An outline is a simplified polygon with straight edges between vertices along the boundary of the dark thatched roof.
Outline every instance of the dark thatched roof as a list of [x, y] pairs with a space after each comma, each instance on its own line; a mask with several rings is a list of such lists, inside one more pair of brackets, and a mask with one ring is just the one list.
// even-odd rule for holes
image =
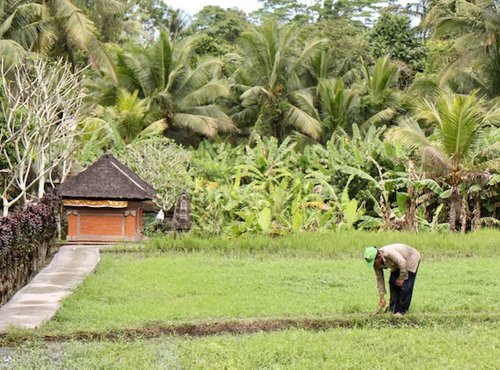
[[58, 188], [60, 195], [64, 198], [87, 198], [110, 199], [120, 199], [141, 200], [152, 199], [155, 194], [154, 188], [125, 166], [110, 154], [106, 153], [85, 170], [63, 182]]

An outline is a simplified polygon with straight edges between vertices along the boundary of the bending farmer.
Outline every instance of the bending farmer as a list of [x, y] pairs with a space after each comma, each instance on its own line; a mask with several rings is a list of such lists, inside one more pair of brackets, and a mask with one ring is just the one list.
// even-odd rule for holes
[[378, 248], [372, 246], [365, 249], [364, 256], [369, 268], [373, 266], [375, 271], [380, 298], [379, 305], [381, 309], [386, 306], [385, 295], [385, 286], [383, 269], [389, 268], [392, 271], [389, 279], [390, 293], [390, 301], [387, 311], [397, 314], [404, 314], [408, 311], [411, 301], [416, 275], [420, 261], [420, 253], [415, 249], [404, 244], [397, 243]]

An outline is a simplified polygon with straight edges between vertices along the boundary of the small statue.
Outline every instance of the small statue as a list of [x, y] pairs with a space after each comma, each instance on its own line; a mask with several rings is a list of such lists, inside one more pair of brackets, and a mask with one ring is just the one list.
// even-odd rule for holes
[[189, 231], [191, 228], [190, 200], [185, 190], [183, 190], [180, 196], [177, 200], [175, 204], [174, 212], [172, 220], [172, 229], [176, 231]]

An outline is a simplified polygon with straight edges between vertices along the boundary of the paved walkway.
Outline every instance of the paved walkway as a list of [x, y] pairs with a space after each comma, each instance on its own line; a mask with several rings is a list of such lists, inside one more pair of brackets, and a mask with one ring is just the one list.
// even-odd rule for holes
[[9, 326], [13, 326], [25, 328], [36, 328], [49, 319], [55, 314], [61, 303], [62, 299], [68, 295], [84, 280], [85, 276], [94, 270], [100, 259], [99, 248], [103, 246], [91, 245], [67, 245], [60, 248], [48, 266], [42, 270], [24, 287], [15, 294], [12, 299], [0, 308], [0, 332], [5, 332]]

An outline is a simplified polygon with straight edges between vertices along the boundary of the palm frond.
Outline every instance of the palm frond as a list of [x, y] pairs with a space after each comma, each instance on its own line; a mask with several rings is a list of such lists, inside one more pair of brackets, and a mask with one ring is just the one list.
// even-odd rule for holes
[[314, 98], [312, 94], [306, 89], [301, 89], [303, 90], [296, 91], [291, 94], [291, 100], [295, 106], [299, 108], [315, 119], [319, 121], [320, 119], [319, 114], [315, 106]]
[[0, 38], [11, 28], [13, 19], [16, 15], [16, 12], [13, 12], [10, 16], [5, 19], [0, 25]]
[[434, 146], [430, 145], [423, 148], [422, 153], [422, 160], [423, 164], [427, 167], [430, 172], [441, 174], [446, 174], [451, 170], [451, 165], [447, 159], [445, 154], [441, 150]]
[[471, 24], [469, 19], [461, 17], [450, 16], [446, 17], [440, 18], [439, 23], [434, 30], [434, 37], [440, 37], [445, 35], [456, 34], [460, 34], [469, 28]]
[[408, 89], [408, 93], [416, 97], [423, 97], [428, 99], [433, 100], [439, 95], [441, 91], [439, 83], [437, 76], [428, 76], [415, 79]]
[[257, 103], [259, 98], [262, 96], [267, 96], [265, 97], [272, 98], [272, 94], [263, 87], [261, 86], [253, 86], [244, 92], [240, 97], [242, 101], [243, 106], [247, 107]]
[[322, 115], [322, 118], [327, 120], [332, 119], [337, 126], [345, 127], [347, 123], [348, 116], [356, 105], [356, 93], [351, 90], [346, 89], [342, 79], [327, 79], [329, 80], [320, 79], [318, 86], [318, 92], [320, 107]]
[[141, 89], [142, 96], [150, 96], [159, 86], [159, 80], [152, 70], [155, 62], [149, 59], [147, 55], [139, 51], [132, 50], [132, 51], [123, 54], [120, 59], [120, 63], [127, 68], [120, 71], [120, 79], [127, 78], [131, 81], [130, 82], [134, 81]]
[[492, 107], [490, 110], [487, 111], [482, 120], [484, 124], [487, 124], [495, 126], [500, 126], [500, 105]]
[[321, 133], [321, 126], [320, 121], [313, 117], [303, 110], [290, 104], [287, 108], [284, 119], [286, 120], [288, 124], [296, 129], [300, 132], [309, 136], [317, 140]]
[[157, 135], [163, 132], [168, 128], [168, 124], [166, 123], [165, 119], [155, 121], [141, 131], [139, 135], [139, 137], [151, 136], [152, 135]]
[[184, 69], [185, 73], [182, 79], [178, 81], [178, 84], [173, 92], [177, 99], [181, 99], [194, 90], [198, 90], [208, 83], [212, 82], [214, 80], [219, 78], [220, 74], [221, 61], [217, 59], [210, 59], [198, 64], [194, 70], [190, 70]]
[[101, 14], [105, 13], [110, 15], [117, 14], [121, 14], [126, 8], [125, 4], [118, 0], [94, 0], [90, 1], [86, 0], [76, 0], [77, 5], [82, 8], [91, 6], [93, 10], [97, 11]]
[[393, 142], [400, 142], [407, 147], [411, 149], [422, 149], [431, 146], [432, 144], [426, 136], [420, 127], [417, 121], [411, 118], [403, 118], [397, 127], [393, 127], [388, 130], [386, 134], [386, 139]]
[[183, 113], [176, 113], [173, 117], [173, 125], [180, 128], [187, 129], [199, 134], [209, 137], [215, 137], [218, 132], [218, 121], [216, 118]]
[[[298, 72], [300, 68], [306, 67], [310, 66], [313, 61], [315, 56], [321, 56], [325, 54], [320, 53], [322, 48], [327, 44], [328, 40], [326, 39], [320, 39], [306, 45], [297, 59], [295, 60], [294, 65], [292, 70]], [[321, 60], [324, 64], [325, 60], [326, 59], [322, 58]], [[321, 71], [324, 68], [320, 68]]]
[[500, 172], [500, 158], [493, 158], [493, 159], [482, 161], [476, 165], [476, 167], [482, 169], [493, 172]]
[[371, 126], [390, 121], [391, 120], [395, 117], [397, 112], [391, 108], [387, 108], [377, 113], [372, 116], [367, 120], [362, 125], [365, 129]]
[[[33, 3], [29, 2], [30, 3], [22, 3], [12, 4], [10, 9], [11, 13], [7, 16], [8, 12], [4, 14], [4, 19], [0, 26], [0, 38], [9, 39], [15, 41], [27, 50], [35, 48], [35, 45], [40, 43], [39, 37], [43, 34], [47, 33], [48, 35], [53, 36], [48, 23], [42, 18], [42, 14], [49, 12], [46, 5]], [[39, 45], [38, 49], [44, 50]]]
[[442, 145], [445, 153], [453, 157], [460, 158], [463, 156], [467, 156], [469, 149], [473, 142], [474, 137], [480, 125], [477, 107], [481, 104], [475, 96], [456, 96], [450, 97], [444, 94], [436, 103], [437, 108], [443, 118], [443, 125], [439, 127], [442, 132]]
[[159, 88], [161, 89], [166, 88], [170, 74], [174, 66], [173, 54], [174, 50], [165, 31], [161, 29], [159, 39], [151, 48], [151, 50], [148, 54], [152, 56], [148, 59], [155, 61], [155, 63], [151, 66], [155, 72], [154, 75], [156, 77], [155, 88]]
[[7, 65], [14, 64], [21, 62], [26, 55], [26, 51], [21, 45], [16, 42], [12, 40], [0, 39], [0, 54], [2, 58]]
[[370, 90], [376, 95], [381, 93], [394, 84], [397, 80], [398, 70], [396, 66], [391, 63], [390, 56], [386, 56], [378, 59], [370, 75], [369, 84]]
[[115, 63], [107, 52], [102, 43], [98, 41], [96, 37], [92, 37], [86, 49], [89, 53], [91, 57], [93, 62], [98, 69], [105, 71], [115, 84], [118, 80], [115, 70]]
[[70, 0], [53, 0], [52, 9], [53, 7], [55, 16], [59, 19], [64, 19], [63, 25], [68, 35], [80, 48], [85, 49], [90, 43], [95, 36], [95, 28], [93, 22], [83, 14], [82, 10], [74, 5]]
[[225, 97], [229, 95], [229, 87], [227, 83], [223, 81], [219, 80], [217, 81], [212, 81], [205, 84], [196, 90], [191, 92], [186, 96], [181, 99], [178, 103], [178, 106], [181, 110], [183, 106], [184, 107], [196, 106], [209, 104], [213, 102], [217, 99], [221, 97]]
[[257, 122], [257, 117], [260, 111], [260, 107], [256, 105], [253, 105], [248, 107], [244, 107], [236, 112], [231, 114], [231, 118], [236, 122], [242, 125], [239, 127], [247, 126], [254, 123], [255, 122]]

